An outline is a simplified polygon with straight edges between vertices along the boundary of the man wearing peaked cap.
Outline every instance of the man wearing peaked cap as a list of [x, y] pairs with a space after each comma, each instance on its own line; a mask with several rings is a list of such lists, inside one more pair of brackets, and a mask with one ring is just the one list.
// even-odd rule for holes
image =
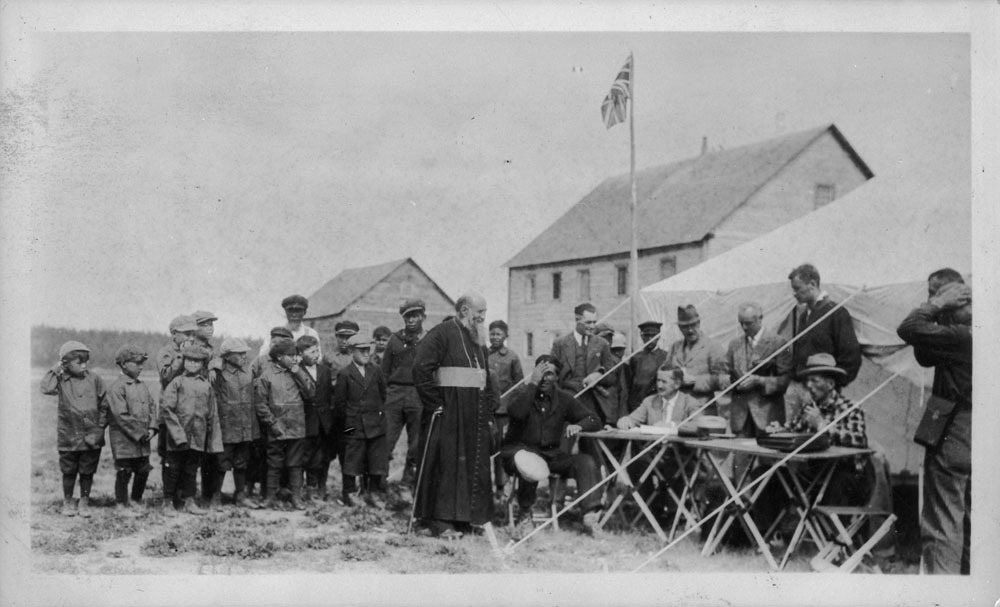
[[[677, 325], [683, 337], [670, 345], [665, 362], [669, 367], [682, 369], [684, 374], [681, 392], [693, 397], [702, 405], [712, 399], [715, 391], [725, 389], [730, 383], [724, 348], [719, 343], [709, 337], [701, 330], [699, 314], [695, 306], [689, 304], [684, 306], [679, 306], [677, 312]], [[718, 415], [718, 405], [713, 404], [702, 412], [707, 415]]]
[[214, 336], [214, 322], [219, 319], [211, 312], [203, 310], [198, 310], [191, 314], [192, 319], [194, 320], [197, 326], [196, 336], [205, 344]]
[[630, 359], [626, 367], [626, 374], [628, 389], [628, 400], [627, 405], [628, 413], [633, 413], [646, 397], [656, 394], [656, 386], [657, 372], [667, 358], [667, 352], [659, 347], [662, 323], [651, 319], [640, 323], [638, 327], [643, 348]]
[[405, 490], [411, 490], [416, 478], [420, 455], [420, 442], [423, 408], [412, 379], [412, 367], [418, 345], [425, 335], [423, 324], [426, 317], [424, 301], [418, 299], [408, 299], [398, 308], [405, 326], [391, 335], [382, 357], [381, 370], [387, 382], [385, 410], [387, 423], [387, 447], [390, 459], [405, 427], [407, 436], [407, 448], [401, 484]]
[[408, 314], [415, 312], [425, 313], [426, 309], [424, 301], [418, 298], [406, 299], [399, 309], [400, 315], [405, 318]]
[[344, 320], [336, 323], [335, 326], [335, 334], [338, 336], [342, 336], [349, 337], [358, 333], [360, 329], [358, 324], [356, 322], [349, 320]]
[[[313, 328], [305, 324], [303, 320], [305, 314], [308, 309], [308, 299], [301, 295], [295, 294], [284, 298], [281, 303], [282, 307], [285, 312], [287, 322], [286, 327], [290, 332], [292, 340], [296, 340], [300, 337], [308, 335], [320, 341], [319, 333]], [[320, 344], [320, 354], [322, 357], [322, 345]]]

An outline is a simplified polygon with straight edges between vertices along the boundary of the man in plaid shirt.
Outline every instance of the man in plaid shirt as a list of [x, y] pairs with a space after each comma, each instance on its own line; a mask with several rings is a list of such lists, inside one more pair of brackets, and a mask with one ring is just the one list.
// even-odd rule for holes
[[[854, 405], [840, 393], [841, 382], [846, 380], [847, 372], [837, 366], [833, 355], [820, 352], [809, 357], [804, 368], [798, 376], [803, 379], [812, 399], [788, 424], [788, 430], [795, 432], [814, 432], [827, 425]], [[860, 506], [868, 503], [875, 481], [875, 471], [869, 455], [863, 455], [853, 459], [843, 461], [837, 465], [823, 500], [824, 504]], [[868, 448], [864, 412], [858, 407], [826, 431], [833, 446]]]

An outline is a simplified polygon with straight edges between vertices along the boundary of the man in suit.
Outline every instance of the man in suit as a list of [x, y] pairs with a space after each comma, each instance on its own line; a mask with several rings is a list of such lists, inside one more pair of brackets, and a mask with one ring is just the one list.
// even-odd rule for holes
[[574, 331], [555, 340], [552, 345], [551, 356], [559, 362], [560, 369], [557, 379], [557, 386], [576, 395], [584, 388], [594, 386], [581, 396], [578, 400], [595, 414], [604, 425], [608, 419], [617, 417], [617, 403], [612, 403], [608, 388], [614, 386], [616, 379], [614, 374], [601, 378], [604, 373], [614, 365], [609, 344], [603, 339], [594, 334], [597, 321], [596, 307], [589, 303], [582, 303], [575, 307], [574, 311], [576, 323]]
[[[664, 364], [671, 368], [680, 368], [683, 372], [681, 392], [693, 397], [703, 405], [712, 399], [716, 390], [722, 390], [729, 386], [729, 374], [726, 366], [725, 353], [721, 345], [703, 332], [700, 327], [700, 317], [695, 305], [678, 306], [677, 317], [677, 326], [683, 337], [671, 344]], [[717, 415], [718, 406], [714, 403], [701, 412], [706, 415]]]
[[[731, 340], [727, 347], [726, 360], [731, 381], [735, 382], [743, 378], [731, 391], [730, 426], [735, 435], [743, 437], [756, 437], [765, 434], [764, 429], [773, 422], [784, 424], [785, 418], [783, 394], [788, 384], [791, 367], [791, 353], [785, 346], [787, 340], [763, 327], [763, 312], [760, 304], [749, 302], [740, 305], [738, 311], [738, 321], [744, 333]], [[744, 378], [748, 372], [778, 350], [782, 350], [763, 366]]]

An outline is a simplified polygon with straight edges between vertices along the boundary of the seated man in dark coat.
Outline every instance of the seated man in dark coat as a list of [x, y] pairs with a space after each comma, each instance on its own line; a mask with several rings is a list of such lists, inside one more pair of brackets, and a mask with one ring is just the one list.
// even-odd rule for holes
[[[513, 395], [508, 407], [509, 425], [500, 456], [507, 473], [520, 476], [517, 496], [519, 511], [516, 527], [522, 532], [531, 525], [531, 510], [536, 498], [537, 483], [522, 476], [514, 462], [517, 452], [527, 450], [540, 456], [548, 465], [550, 473], [573, 478], [581, 495], [600, 481], [597, 466], [591, 456], [584, 453], [572, 454], [562, 449], [562, 436], [571, 437], [582, 431], [594, 431], [600, 429], [600, 423], [588, 408], [576, 401], [572, 394], [556, 387], [555, 383], [560, 365], [558, 360], [549, 355], [543, 355], [537, 358], [534, 372]], [[600, 493], [595, 491], [581, 502], [584, 526], [591, 533], [599, 522]]]

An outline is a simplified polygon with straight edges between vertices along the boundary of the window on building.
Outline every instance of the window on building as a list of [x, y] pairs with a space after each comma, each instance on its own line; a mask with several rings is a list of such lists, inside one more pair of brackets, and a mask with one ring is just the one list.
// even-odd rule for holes
[[818, 209], [833, 201], [835, 199], [836, 191], [834, 184], [816, 184], [814, 194], [814, 208]]
[[556, 272], [552, 274], [552, 297], [555, 301], [561, 299], [561, 280], [562, 276], [561, 272]]
[[526, 357], [529, 359], [533, 359], [534, 355], [534, 344], [533, 333], [527, 331], [526, 336]]
[[617, 295], [621, 296], [624, 295], [628, 295], [628, 266], [626, 265], [616, 266], [617, 274]]
[[668, 256], [660, 259], [660, 280], [671, 277], [677, 273], [677, 265], [675, 256]]
[[589, 301], [591, 297], [590, 292], [590, 273], [589, 269], [584, 269], [582, 270], [578, 270], [577, 274], [578, 280], [578, 299], [581, 301]]
[[372, 323], [368, 321], [361, 321], [358, 323], [359, 327], [359, 332], [361, 335], [371, 337], [373, 330]]
[[525, 298], [525, 303], [534, 303], [536, 296], [536, 276], [533, 274], [531, 274], [526, 277]]

